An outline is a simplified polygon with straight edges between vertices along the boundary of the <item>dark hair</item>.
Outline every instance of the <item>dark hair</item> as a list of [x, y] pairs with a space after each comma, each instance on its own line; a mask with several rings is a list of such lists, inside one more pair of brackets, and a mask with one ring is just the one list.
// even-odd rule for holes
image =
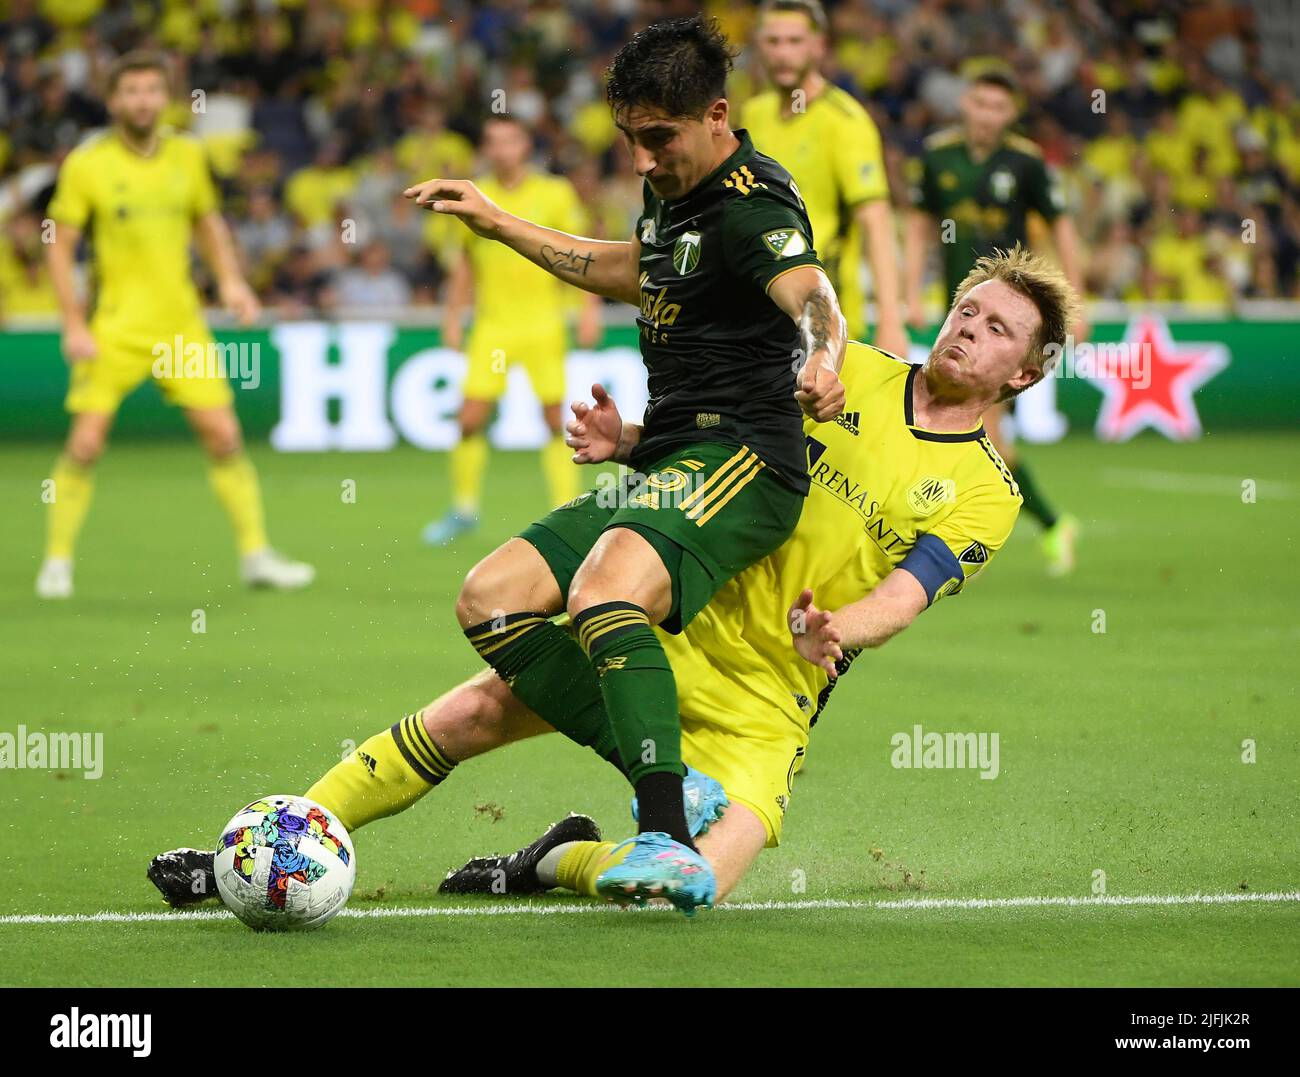
[[615, 113], [632, 106], [654, 107], [675, 118], [701, 116], [710, 103], [724, 96], [727, 76], [731, 69], [734, 52], [714, 18], [698, 15], [658, 22], [636, 33], [616, 54], [607, 71], [607, 99]]
[[1014, 97], [1019, 96], [1019, 87], [1017, 81], [1011, 72], [1001, 67], [991, 67], [982, 69], [973, 75], [970, 80], [972, 85], [982, 84], [1002, 88]]
[[516, 126], [531, 138], [532, 132], [529, 126], [517, 115], [510, 113], [495, 113], [489, 112], [483, 119], [480, 129], [480, 140], [488, 128], [493, 123], [502, 123]]
[[802, 14], [806, 16], [815, 32], [823, 34], [828, 31], [828, 20], [823, 5], [817, 0], [764, 0], [759, 9], [759, 19], [769, 14]]
[[165, 83], [170, 87], [170, 68], [166, 58], [160, 53], [143, 50], [133, 50], [118, 57], [110, 66], [107, 77], [107, 93], [111, 95], [115, 90], [121, 77], [129, 72], [146, 71], [156, 71], [161, 74]]

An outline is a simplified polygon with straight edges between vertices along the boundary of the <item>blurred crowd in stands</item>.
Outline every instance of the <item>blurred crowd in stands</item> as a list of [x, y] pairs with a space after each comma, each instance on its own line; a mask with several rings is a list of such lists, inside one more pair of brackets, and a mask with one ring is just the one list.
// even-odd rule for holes
[[[130, 47], [162, 48], [175, 58], [171, 123], [203, 139], [253, 286], [278, 314], [439, 303], [457, 222], [413, 209], [400, 192], [417, 179], [475, 174], [475, 137], [485, 115], [504, 110], [524, 119], [535, 135], [538, 162], [574, 182], [589, 213], [589, 235], [628, 237], [642, 190], [604, 104], [602, 72], [614, 50], [641, 24], [710, 9], [738, 46], [751, 36], [756, 5], [746, 0], [484, 0], [0, 0], [0, 316], [55, 312], [42, 255], [43, 212], [61, 158], [106, 117], [100, 90], [108, 62]], [[955, 121], [964, 71], [992, 56], [1009, 63], [1025, 92], [1022, 131], [1037, 142], [1061, 179], [1083, 240], [1091, 297], [1219, 305], [1239, 299], [1300, 296], [1300, 66], [1270, 64], [1257, 4], [1211, 0], [999, 0], [844, 0], [827, 4], [833, 33], [826, 74], [866, 104], [884, 136], [893, 200], [906, 206], [913, 164], [926, 134]], [[752, 48], [738, 58], [729, 96], [736, 105], [763, 85]]]

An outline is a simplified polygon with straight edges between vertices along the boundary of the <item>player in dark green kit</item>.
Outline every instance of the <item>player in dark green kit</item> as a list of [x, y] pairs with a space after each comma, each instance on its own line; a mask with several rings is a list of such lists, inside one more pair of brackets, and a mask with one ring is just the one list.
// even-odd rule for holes
[[[921, 290], [927, 245], [939, 238], [948, 301], [979, 258], [1014, 249], [1017, 244], [1029, 247], [1028, 214], [1037, 213], [1051, 228], [1063, 271], [1078, 294], [1083, 295], [1076, 232], [1035, 143], [1008, 131], [1017, 112], [1015, 82], [999, 68], [975, 75], [962, 99], [963, 123], [935, 133], [926, 142], [906, 235], [906, 278], [909, 315], [914, 328], [923, 329]], [[999, 404], [984, 417], [986, 430], [1015, 476], [1024, 499], [1024, 508], [1045, 528], [1043, 547], [1052, 574], [1063, 574], [1073, 568], [1076, 519], [1055, 513], [1037, 487], [1032, 475], [1001, 428], [1007, 405]], [[1082, 322], [1072, 328], [1076, 343], [1083, 341], [1087, 328]]]
[[[623, 770], [635, 787], [641, 834], [617, 847], [596, 886], [609, 897], [633, 902], [664, 895], [686, 911], [713, 903], [714, 875], [691, 841], [726, 803], [717, 782], [685, 769], [681, 759], [676, 682], [653, 625], [679, 632], [727, 581], [780, 546], [797, 524], [807, 486], [802, 416], [828, 422], [844, 407], [838, 372], [844, 349], [844, 323], [832, 288], [818, 262], [804, 205], [789, 174], [730, 127], [724, 87], [732, 53], [713, 21], [698, 17], [658, 23], [638, 33], [615, 57], [608, 72], [608, 100], [645, 185], [644, 209], [631, 242], [601, 242], [558, 233], [505, 214], [465, 180], [431, 180], [406, 192], [435, 211], [455, 214], [477, 234], [495, 239], [578, 287], [636, 304], [650, 399], [642, 426], [625, 423], [601, 386], [593, 386], [594, 405], [575, 404], [569, 439], [577, 462], [627, 461], [636, 470], [616, 491], [598, 488], [532, 525], [472, 569], [457, 601], [457, 616], [471, 643], [525, 704], [570, 738], [589, 746]], [[570, 616], [572, 633], [550, 619], [564, 611]]]

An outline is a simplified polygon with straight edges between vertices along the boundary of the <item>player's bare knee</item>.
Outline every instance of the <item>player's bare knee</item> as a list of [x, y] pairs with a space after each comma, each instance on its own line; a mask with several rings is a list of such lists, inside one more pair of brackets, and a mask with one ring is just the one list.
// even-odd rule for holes
[[232, 435], [223, 435], [216, 437], [205, 443], [205, 451], [215, 460], [220, 460], [239, 454], [243, 448], [242, 440], [237, 431]]
[[[615, 592], [602, 581], [585, 575], [581, 570], [570, 587], [565, 609], [571, 618], [576, 617], [592, 607], [621, 599], [627, 599], [626, 595]], [[653, 610], [647, 610], [653, 620]]]
[[243, 447], [241, 433], [237, 424], [206, 429], [200, 435], [200, 440], [206, 453], [214, 460], [220, 460], [236, 455], [242, 451]]
[[577, 617], [594, 603], [589, 600], [587, 590], [579, 587], [576, 582], [570, 589], [566, 604], [566, 611], [571, 619]]
[[100, 434], [96, 432], [81, 431], [72, 433], [65, 446], [65, 454], [77, 465], [84, 468], [92, 467], [101, 457], [106, 446], [106, 439]]
[[457, 598], [456, 615], [461, 627], [466, 629], [512, 612], [517, 612], [527, 608], [527, 590], [519, 585], [502, 562], [501, 551], [497, 551], [478, 563], [467, 575]]
[[456, 601], [456, 617], [463, 628], [469, 628], [495, 618], [517, 612], [534, 612], [549, 615], [559, 612], [562, 606], [558, 585], [548, 565], [535, 548], [522, 539], [512, 539], [475, 566], [466, 577]]
[[592, 607], [610, 601], [619, 596], [608, 594], [608, 590], [598, 571], [594, 570], [585, 562], [578, 570], [570, 586], [566, 603], [566, 611], [572, 619]]
[[497, 597], [495, 588], [497, 574], [491, 556], [480, 562], [467, 574], [457, 597], [455, 610], [458, 622], [465, 630], [492, 618]]
[[232, 409], [216, 408], [212, 409], [188, 409], [186, 417], [203, 449], [210, 459], [217, 461], [236, 455], [243, 450], [242, 432], [239, 422]]
[[467, 400], [462, 404], [458, 419], [462, 438], [472, 437], [485, 432], [491, 418], [493, 404], [489, 401]]

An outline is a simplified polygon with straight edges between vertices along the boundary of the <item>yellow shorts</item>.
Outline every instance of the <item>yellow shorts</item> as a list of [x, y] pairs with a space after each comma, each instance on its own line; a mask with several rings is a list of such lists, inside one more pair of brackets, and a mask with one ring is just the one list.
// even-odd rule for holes
[[476, 324], [469, 333], [466, 346], [468, 369], [462, 392], [465, 399], [496, 401], [505, 393], [507, 369], [514, 364], [523, 365], [535, 394], [543, 406], [561, 404], [566, 397], [565, 357], [567, 353], [567, 339], [563, 325], [540, 331], [500, 331], [489, 326]]
[[[123, 399], [147, 379], [152, 378], [169, 404], [183, 408], [204, 409], [231, 406], [234, 398], [228, 379], [218, 375], [209, 359], [213, 337], [201, 322], [168, 333], [106, 334], [92, 329], [98, 352], [94, 359], [71, 364], [70, 383], [64, 406], [70, 413], [115, 413]], [[203, 361], [194, 361], [201, 351]]]
[[664, 644], [677, 680], [681, 718], [683, 761], [720, 782], [730, 801], [745, 805], [761, 819], [767, 832], [767, 847], [779, 845], [784, 816], [793, 793], [793, 779], [804, 761], [808, 740], [807, 720], [800, 715], [792, 699], [785, 710], [775, 701], [781, 690], [770, 678], [766, 690], [759, 689], [756, 676], [729, 677], [679, 635], [669, 636], [661, 632], [658, 637]]

